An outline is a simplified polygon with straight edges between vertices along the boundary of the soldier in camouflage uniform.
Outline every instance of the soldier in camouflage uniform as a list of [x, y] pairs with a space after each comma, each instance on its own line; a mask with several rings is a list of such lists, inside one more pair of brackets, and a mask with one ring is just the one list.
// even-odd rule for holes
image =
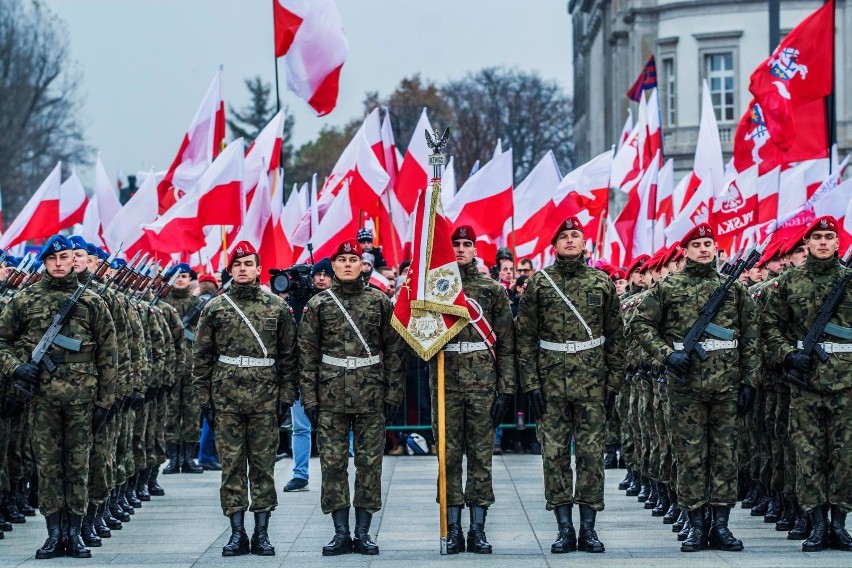
[[846, 516], [852, 506], [852, 394], [852, 290], [847, 286], [837, 308], [823, 334], [821, 346], [828, 357], [824, 362], [802, 350], [802, 342], [829, 292], [850, 269], [840, 265], [838, 258], [838, 222], [832, 217], [817, 218], [805, 232], [809, 257], [802, 266], [786, 271], [777, 281], [777, 287], [765, 305], [763, 333], [767, 357], [783, 366], [785, 372], [800, 375], [809, 385], [808, 389], [792, 383], [789, 417], [789, 428], [796, 454], [797, 477], [796, 490], [800, 505], [810, 516], [813, 529], [802, 545], [802, 551], [815, 552], [827, 547], [847, 551], [852, 550], [852, 540], [845, 527]]
[[[155, 305], [162, 312], [166, 330], [174, 353], [174, 361], [167, 374], [168, 379], [158, 392], [158, 407], [157, 464], [151, 467], [151, 471], [159, 469], [159, 465], [166, 461], [166, 438], [168, 433], [178, 429], [178, 424], [171, 422], [172, 410], [181, 412], [188, 409], [175, 409], [171, 403], [171, 398], [178, 390], [185, 389], [192, 391], [190, 399], [194, 401], [194, 387], [182, 385], [192, 380], [183, 381], [182, 374], [191, 371], [191, 361], [187, 367], [187, 359], [192, 359], [187, 354], [186, 347], [193, 347], [187, 342], [180, 312], [171, 304], [172, 298], [171, 293], [167, 289]], [[198, 423], [200, 415], [195, 413], [194, 418], [187, 417], [186, 424], [182, 426], [190, 430], [189, 434], [183, 433], [182, 437], [191, 439], [184, 445], [181, 466], [183, 473], [203, 473], [203, 469], [194, 461], [197, 454], [195, 445], [199, 437]], [[150, 472], [143, 472], [141, 487], [146, 486]], [[189, 277], [188, 271], [181, 277], [186, 281]], [[194, 429], [190, 424], [195, 421]], [[164, 282], [168, 281], [164, 274]]]
[[[191, 379], [192, 357], [186, 357], [186, 365], [178, 371], [174, 386], [168, 398], [168, 421], [166, 427], [166, 452], [169, 463], [163, 470], [163, 474], [184, 473], [202, 473], [204, 469], [195, 462], [193, 450], [199, 439], [200, 413]], [[180, 274], [169, 297], [169, 302], [177, 311], [177, 315], [181, 318], [200, 303], [199, 298], [190, 294], [189, 286], [191, 281], [190, 266], [185, 263], [179, 263], [163, 276], [168, 280], [176, 273]], [[191, 323], [189, 327], [182, 331], [185, 349], [190, 352], [195, 334], [195, 323]]]
[[714, 319], [715, 333], [726, 336], [730, 333], [734, 339], [714, 339], [702, 342], [709, 357], [704, 363], [683, 353], [681, 343], [707, 300], [725, 279], [716, 272], [714, 231], [710, 225], [701, 224], [689, 231], [682, 241], [687, 260], [683, 271], [664, 280], [643, 299], [631, 324], [643, 348], [654, 360], [685, 380], [685, 385], [671, 379], [667, 385], [666, 410], [673, 454], [677, 463], [677, 494], [679, 503], [688, 513], [690, 530], [680, 549], [686, 553], [706, 548], [705, 506], [712, 507], [712, 525], [709, 529], [709, 545], [716, 550], [736, 551], [744, 549], [742, 543], [732, 535], [728, 527], [730, 511], [737, 501], [737, 458], [738, 418], [751, 411], [758, 382], [759, 357], [754, 302], [741, 284], [735, 284], [728, 294], [724, 304]]
[[[492, 553], [492, 548], [485, 538], [484, 526], [487, 509], [494, 501], [491, 470], [495, 433], [510, 405], [515, 388], [514, 325], [510, 303], [505, 288], [495, 281], [479, 273], [476, 264], [475, 232], [469, 225], [456, 228], [451, 237], [462, 279], [463, 290], [468, 302], [481, 312], [481, 320], [466, 326], [445, 348], [445, 378], [446, 432], [451, 433], [446, 440], [447, 517], [448, 526], [446, 553], [455, 554], [466, 551], [461, 526], [461, 511], [465, 504], [470, 508], [470, 528], [467, 541], [467, 551], [477, 553]], [[433, 360], [430, 371], [433, 433], [437, 440], [437, 365]], [[462, 459], [467, 456], [467, 481], [462, 485]]]
[[[538, 272], [529, 279], [519, 305], [516, 343], [520, 381], [523, 391], [528, 393], [537, 419], [544, 469], [546, 507], [554, 511], [558, 522], [558, 535], [550, 550], [555, 553], [569, 552], [577, 549], [589, 552], [605, 552], [595, 532], [596, 513], [604, 509], [604, 474], [602, 456], [606, 433], [605, 420], [611, 412], [624, 375], [623, 350], [623, 324], [619, 311], [619, 301], [612, 282], [603, 272], [590, 268], [585, 261], [583, 228], [576, 217], [569, 217], [559, 225], [551, 241], [558, 255], [555, 264]], [[578, 540], [572, 523], [572, 505], [579, 504], [581, 523]], [[571, 437], [574, 437], [576, 485], [567, 466], [571, 461]]]
[[[224, 514], [230, 518], [232, 534], [222, 553], [224, 557], [249, 553], [267, 556], [276, 554], [268, 536], [269, 518], [277, 503], [273, 477], [278, 439], [278, 427], [296, 395], [296, 327], [293, 315], [284, 301], [260, 288], [258, 277], [261, 273], [260, 259], [252, 245], [244, 240], [235, 245], [227, 267], [234, 280], [230, 291], [212, 299], [201, 314], [194, 349], [193, 383], [206, 420], [215, 429], [222, 470], [220, 498]], [[244, 526], [244, 513], [249, 508], [254, 512], [255, 528], [250, 544]], [[249, 506], [249, 481], [251, 485], [251, 506]]]
[[[322, 472], [321, 505], [324, 514], [332, 513], [336, 536], [323, 549], [323, 555], [338, 555], [354, 551], [364, 554], [378, 554], [379, 549], [368, 534], [372, 515], [381, 508], [381, 476], [386, 422], [393, 418], [401, 403], [404, 380], [403, 365], [404, 342], [391, 326], [393, 307], [387, 296], [377, 289], [366, 287], [360, 276], [361, 245], [353, 239], [342, 242], [331, 260], [336, 279], [331, 288], [316, 295], [309, 300], [300, 324], [300, 387], [302, 404], [317, 436]], [[350, 500], [348, 473], [349, 430], [353, 431], [356, 473], [354, 499]], [[350, 503], [356, 507], [355, 543], [350, 537], [349, 522]]]
[[0, 315], [0, 370], [11, 378], [13, 385], [37, 384], [35, 395], [31, 402], [30, 423], [39, 479], [39, 508], [47, 520], [48, 538], [36, 554], [36, 558], [53, 558], [61, 549], [61, 525], [63, 510], [68, 516], [68, 552], [75, 557], [88, 557], [92, 555], [81, 539], [81, 525], [88, 506], [87, 478], [93, 434], [104, 426], [114, 399], [116, 349], [115, 328], [107, 306], [100, 297], [88, 291], [81, 297], [70, 319], [62, 329], [62, 336], [81, 342], [77, 352], [71, 341], [62, 341], [68, 348], [53, 344], [51, 358], [58, 365], [53, 375], [28, 361], [28, 356], [46, 331], [59, 308], [77, 289], [77, 278], [73, 271], [73, 245], [67, 238], [57, 235], [46, 241], [39, 258], [45, 262], [45, 272], [41, 281], [17, 294]]

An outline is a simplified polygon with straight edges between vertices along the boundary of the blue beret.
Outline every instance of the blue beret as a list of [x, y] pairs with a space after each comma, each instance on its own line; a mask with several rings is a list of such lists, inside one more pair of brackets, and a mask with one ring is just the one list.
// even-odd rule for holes
[[21, 257], [17, 257], [12, 255], [7, 255], [5, 261], [6, 265], [10, 267], [17, 267], [21, 261]]
[[182, 273], [191, 273], [192, 269], [188, 263], [181, 262], [173, 266], [167, 270], [164, 274], [164, 278], [169, 279], [177, 272]]
[[103, 248], [99, 247], [95, 247], [95, 251], [96, 257], [97, 255], [100, 260], [106, 260], [108, 259], [110, 255]]
[[91, 243], [87, 243], [85, 246], [85, 250], [87, 251], [88, 255], [97, 256], [98, 256], [98, 252], [97, 251], [98, 247], [95, 245]]
[[330, 276], [334, 276], [334, 274], [331, 261], [327, 258], [323, 258], [314, 265], [311, 271], [311, 275], [312, 277], [317, 274], [322, 272]]
[[111, 264], [111, 268], [115, 269], [119, 269], [120, 268], [127, 265], [127, 261], [121, 258], [117, 258], [113, 260]]
[[38, 258], [39, 260], [44, 261], [49, 255], [68, 250], [73, 250], [74, 244], [66, 237], [62, 235], [54, 235], [48, 239], [48, 240], [43, 246], [39, 253]]
[[88, 244], [83, 237], [78, 235], [70, 236], [69, 239], [73, 245], [73, 249], [80, 249], [87, 250]]

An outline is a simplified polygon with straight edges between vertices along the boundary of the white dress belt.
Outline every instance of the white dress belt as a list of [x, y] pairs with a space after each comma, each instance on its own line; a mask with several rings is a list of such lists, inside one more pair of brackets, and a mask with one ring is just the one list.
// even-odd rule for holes
[[543, 349], [551, 351], [573, 353], [592, 349], [602, 345], [605, 343], [605, 337], [602, 336], [591, 340], [582, 342], [578, 341], [570, 341], [557, 343], [543, 340], [539, 340], [539, 346]]
[[459, 342], [457, 343], [449, 343], [444, 346], [443, 350], [447, 352], [469, 353], [488, 350], [488, 347], [485, 342]]
[[[852, 353], [852, 343], [841, 343], [825, 342], [817, 344], [821, 346], [826, 353]], [[798, 341], [796, 346], [799, 350], [803, 348], [803, 341]]]
[[275, 365], [275, 359], [271, 358], [260, 358], [244, 356], [232, 357], [224, 355], [219, 355], [218, 360], [224, 363], [240, 367], [269, 367]]
[[364, 358], [354, 357], [339, 358], [324, 354], [320, 357], [322, 362], [331, 365], [348, 369], [355, 369], [374, 365], [380, 363], [382, 360], [382, 355], [380, 354]]
[[[728, 341], [713, 339], [710, 339], [699, 342], [699, 343], [706, 352], [727, 349], [734, 349], [738, 347], [738, 340], [736, 339]], [[673, 342], [673, 348], [676, 350], [683, 350], [684, 344], [679, 342]]]

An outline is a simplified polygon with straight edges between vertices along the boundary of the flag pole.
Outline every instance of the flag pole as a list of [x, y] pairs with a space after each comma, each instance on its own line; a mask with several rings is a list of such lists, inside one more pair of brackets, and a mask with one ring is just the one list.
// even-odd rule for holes
[[446, 426], [444, 353], [442, 349], [437, 354], [437, 393], [438, 457], [438, 484], [440, 527], [440, 555], [447, 555], [447, 490], [446, 467]]
[[[827, 129], [827, 148], [830, 157], [831, 155], [833, 146], [837, 143], [836, 132], [836, 49], [835, 29], [836, 9], [835, 0], [825, 0], [825, 3], [832, 3], [831, 25], [832, 43], [832, 74], [831, 93], [825, 98]], [[829, 174], [833, 174], [833, 160], [829, 158]]]
[[[280, 112], [281, 108], [280, 96], [279, 81], [278, 58], [275, 52], [278, 46], [274, 45], [273, 48], [274, 57], [273, 57], [275, 72], [276, 104], [277, 102], [277, 112]], [[273, 23], [275, 20], [275, 6], [273, 3], [272, 7], [273, 13]], [[275, 38], [275, 34], [273, 32], [273, 38]]]

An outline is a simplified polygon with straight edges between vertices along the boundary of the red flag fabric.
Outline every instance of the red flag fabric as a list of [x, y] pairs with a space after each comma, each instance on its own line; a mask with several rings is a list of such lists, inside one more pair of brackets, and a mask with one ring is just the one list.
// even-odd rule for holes
[[797, 110], [801, 105], [827, 96], [832, 92], [833, 86], [835, 19], [835, 0], [829, 0], [792, 30], [769, 57], [751, 75], [749, 89], [762, 109], [770, 136], [777, 146], [783, 150], [790, 149], [797, 134], [797, 121], [803, 114]]
[[[476, 172], [459, 190], [455, 197], [446, 207], [447, 218], [455, 225], [471, 225], [478, 235], [486, 235], [494, 239], [500, 237], [505, 221], [513, 215], [513, 186], [512, 149], [497, 156]], [[489, 215], [483, 215], [482, 211], [488, 211]]]
[[428, 160], [429, 150], [426, 143], [424, 132], [432, 133], [433, 131], [424, 108], [412, 135], [399, 170], [396, 182], [395, 190], [400, 203], [409, 215], [413, 212], [420, 192], [426, 187], [429, 179], [429, 169]]

